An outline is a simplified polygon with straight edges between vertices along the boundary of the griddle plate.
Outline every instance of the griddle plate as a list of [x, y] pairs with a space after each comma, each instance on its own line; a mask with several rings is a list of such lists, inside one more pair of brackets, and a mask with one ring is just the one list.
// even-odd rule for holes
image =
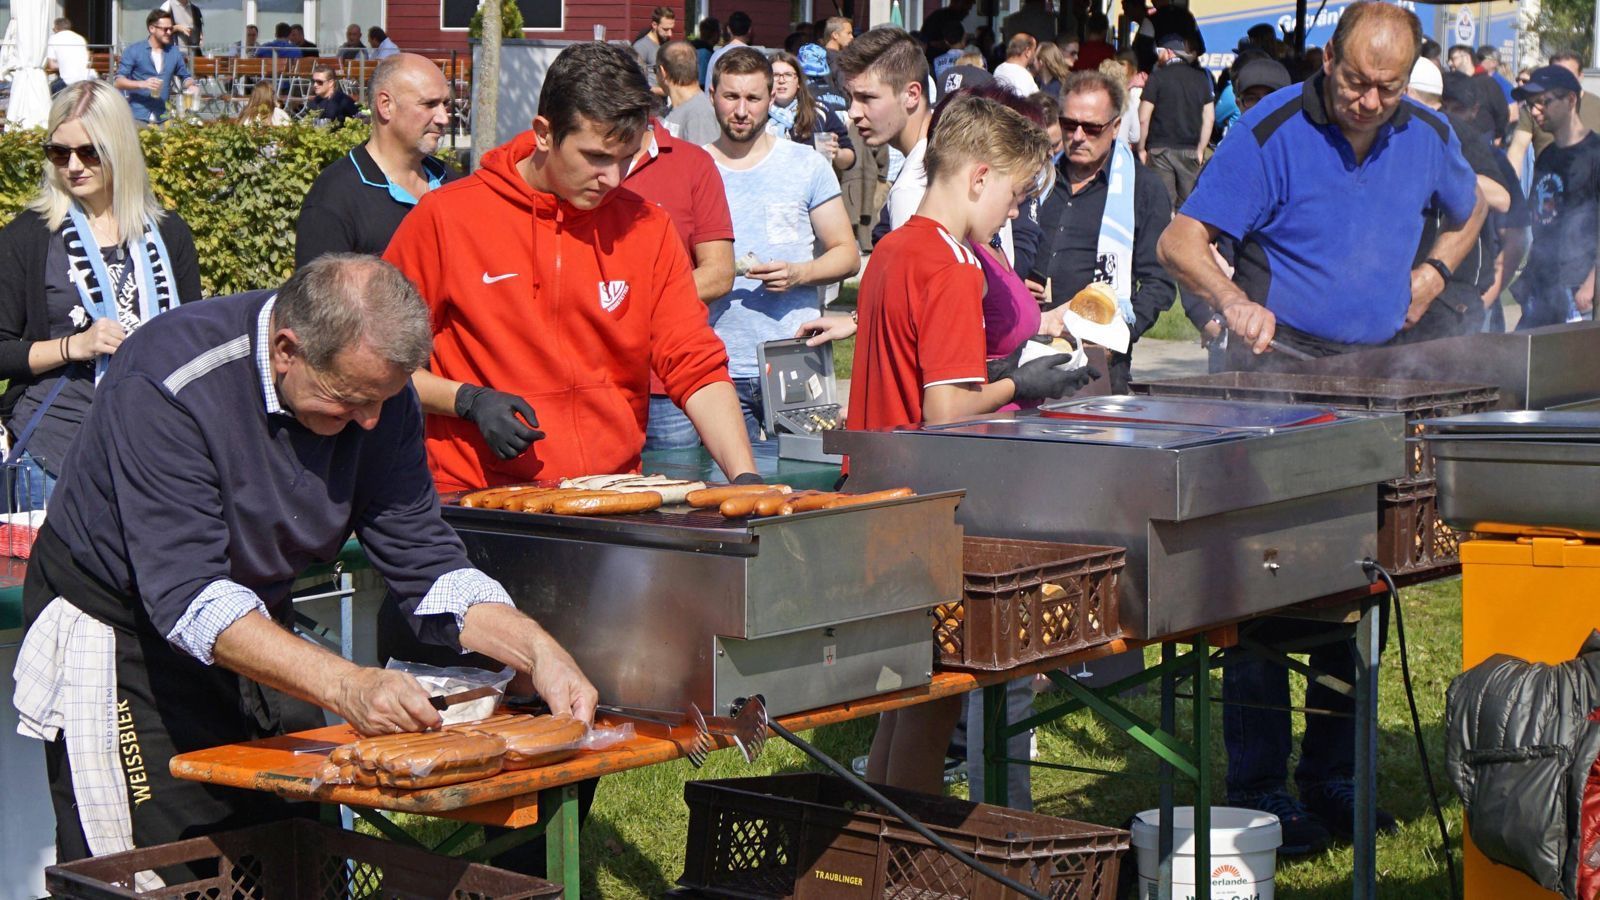
[[1041, 406], [1040, 412], [1043, 417], [1092, 421], [1199, 426], [1229, 429], [1271, 430], [1325, 423], [1337, 418], [1331, 410], [1320, 407], [1191, 398], [1164, 398], [1125, 396], [1109, 396], [1067, 400]]

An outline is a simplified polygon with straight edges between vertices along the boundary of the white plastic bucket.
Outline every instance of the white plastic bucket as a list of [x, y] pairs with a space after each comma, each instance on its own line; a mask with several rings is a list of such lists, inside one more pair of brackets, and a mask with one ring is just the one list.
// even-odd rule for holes
[[[1274, 900], [1276, 850], [1283, 841], [1278, 817], [1261, 811], [1227, 807], [1211, 807], [1210, 879], [1212, 900]], [[1192, 900], [1196, 895], [1194, 816], [1193, 807], [1176, 807], [1173, 814], [1173, 900]], [[1137, 852], [1141, 900], [1156, 900], [1159, 895], [1159, 869], [1158, 840], [1161, 810], [1153, 809], [1139, 813], [1134, 819], [1131, 841]]]

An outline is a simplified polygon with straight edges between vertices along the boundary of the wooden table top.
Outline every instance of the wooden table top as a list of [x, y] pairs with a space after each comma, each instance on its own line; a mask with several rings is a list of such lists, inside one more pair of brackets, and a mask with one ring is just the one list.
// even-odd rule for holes
[[[326, 745], [353, 742], [359, 736], [347, 725], [341, 724], [268, 739], [190, 752], [173, 757], [169, 768], [176, 778], [268, 792], [287, 798], [428, 815], [497, 826], [521, 827], [537, 823], [539, 791], [684, 757], [686, 751], [660, 729], [600, 751], [585, 751], [564, 762], [541, 768], [515, 771], [457, 785], [415, 790], [336, 785], [312, 786], [316, 775], [326, 760]], [[1142, 642], [1117, 640], [1079, 653], [1042, 660], [997, 673], [936, 672], [930, 684], [778, 718], [789, 730], [800, 731], [873, 715], [975, 690], [981, 687], [1137, 648]], [[729, 738], [713, 735], [718, 749], [733, 746]], [[675, 735], [689, 737], [689, 729], [680, 729]]]

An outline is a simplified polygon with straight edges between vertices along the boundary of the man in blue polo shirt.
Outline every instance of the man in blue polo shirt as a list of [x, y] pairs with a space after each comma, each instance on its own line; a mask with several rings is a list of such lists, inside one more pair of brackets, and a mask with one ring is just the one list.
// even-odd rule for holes
[[[1230, 361], [1235, 368], [1273, 367], [1268, 345], [1274, 340], [1319, 357], [1388, 343], [1418, 320], [1474, 244], [1486, 210], [1456, 136], [1442, 117], [1404, 98], [1421, 33], [1413, 14], [1389, 3], [1356, 3], [1347, 9], [1326, 52], [1323, 72], [1265, 98], [1230, 131], [1160, 243], [1161, 260], [1184, 289], [1205, 299], [1240, 340], [1231, 341]], [[1411, 266], [1423, 229], [1423, 211], [1434, 205], [1447, 219], [1423, 265]], [[1230, 280], [1216, 264], [1208, 246], [1222, 233], [1241, 245], [1235, 276]]]
[[[1228, 359], [1234, 368], [1268, 368], [1281, 361], [1272, 340], [1320, 357], [1391, 342], [1420, 319], [1475, 241], [1486, 207], [1454, 133], [1440, 115], [1403, 99], [1422, 37], [1416, 16], [1398, 5], [1367, 0], [1347, 7], [1326, 50], [1323, 72], [1262, 99], [1229, 132], [1159, 244], [1160, 259], [1185, 292], [1208, 302], [1232, 334]], [[1345, 717], [1308, 716], [1297, 775], [1298, 799], [1287, 791], [1287, 762], [1292, 746], [1287, 670], [1260, 657], [1232, 654], [1224, 678], [1224, 737], [1229, 757], [1227, 781], [1229, 804], [1265, 810], [1280, 817], [1286, 854], [1315, 852], [1336, 832], [1348, 836], [1354, 824], [1353, 700], [1317, 683], [1307, 688], [1306, 707], [1345, 713]], [[1311, 666], [1351, 683], [1354, 677], [1354, 642], [1341, 639], [1311, 652]], [[1424, 263], [1412, 268], [1428, 207], [1441, 209], [1446, 220]], [[1210, 245], [1222, 234], [1238, 242], [1236, 273], [1231, 281], [1218, 267]], [[1273, 621], [1264, 626], [1288, 638], [1295, 623]], [[1394, 818], [1378, 811], [1379, 830], [1393, 831]]]

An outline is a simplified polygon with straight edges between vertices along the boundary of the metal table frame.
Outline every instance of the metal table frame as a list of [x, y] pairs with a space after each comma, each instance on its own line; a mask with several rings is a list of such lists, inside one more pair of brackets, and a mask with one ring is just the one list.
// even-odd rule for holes
[[[1008, 721], [1004, 681], [984, 686], [984, 802], [1004, 804], [1008, 795], [1010, 765], [1125, 777], [1147, 777], [1086, 767], [1013, 758], [1003, 755], [1008, 739], [1086, 708], [1158, 757], [1161, 819], [1158, 835], [1160, 900], [1172, 900], [1174, 786], [1179, 774], [1194, 785], [1195, 872], [1210, 872], [1211, 712], [1211, 674], [1217, 654], [1231, 644], [1272, 659], [1355, 700], [1355, 813], [1353, 835], [1352, 897], [1361, 900], [1376, 898], [1376, 801], [1378, 685], [1381, 608], [1385, 595], [1376, 588], [1316, 603], [1321, 609], [1355, 608], [1356, 676], [1353, 686], [1287, 656], [1315, 645], [1311, 641], [1275, 648], [1228, 628], [1160, 641], [1161, 663], [1101, 688], [1088, 688], [1062, 670], [1045, 672], [1049, 680], [1072, 698], [1066, 703], [1015, 722]], [[1117, 700], [1119, 693], [1160, 679], [1160, 725], [1149, 723]], [[1193, 741], [1185, 744], [1177, 735], [1177, 699], [1190, 699]], [[1195, 900], [1210, 900], [1210, 878], [1197, 877]], [[1328, 615], [1287, 611], [1290, 616], [1327, 620]], [[1192, 682], [1191, 693], [1179, 696], [1177, 687], [1185, 678]], [[1347, 639], [1342, 634], [1316, 643]], [[1077, 660], [1064, 656], [1062, 666]], [[1180, 653], [1179, 644], [1190, 648]]]

